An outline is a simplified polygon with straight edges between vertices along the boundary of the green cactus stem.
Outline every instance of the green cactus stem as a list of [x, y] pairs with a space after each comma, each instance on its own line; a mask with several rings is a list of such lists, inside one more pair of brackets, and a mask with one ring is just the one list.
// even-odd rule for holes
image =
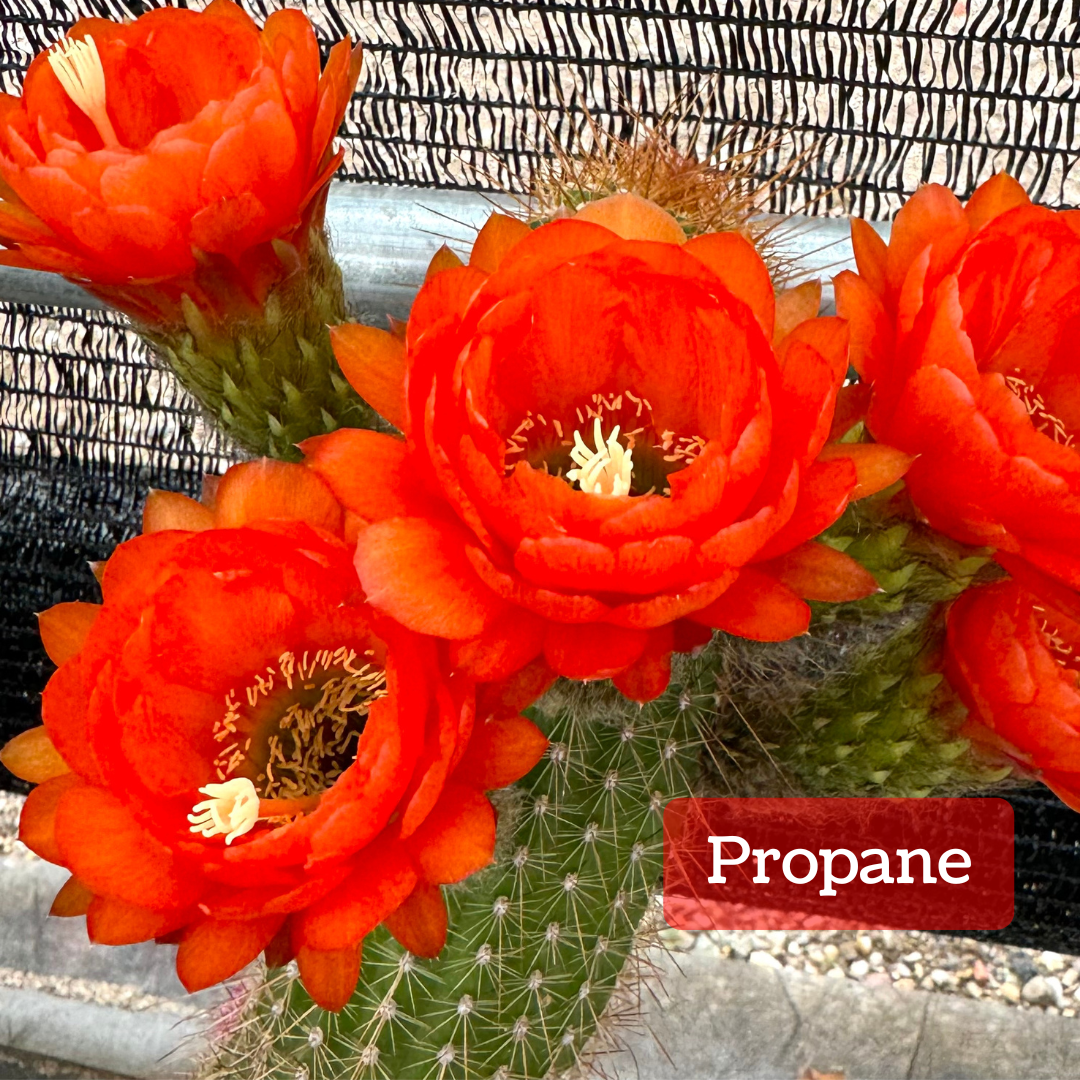
[[303, 261], [292, 245], [276, 240], [274, 249], [283, 265], [293, 271], [270, 291], [260, 311], [222, 321], [207, 316], [187, 294], [180, 300], [184, 324], [162, 330], [137, 323], [136, 328], [213, 419], [244, 451], [289, 460], [299, 460], [296, 442], [343, 426], [393, 430], [345, 381], [331, 348], [328, 327], [347, 320], [341, 273], [331, 255], [324, 231], [311, 229]]
[[920, 523], [902, 483], [854, 505], [819, 539], [852, 556], [875, 575], [881, 591], [863, 600], [839, 604], [814, 604], [810, 633], [786, 643], [761, 644], [722, 636], [717, 643], [717, 677], [721, 701], [709, 742], [726, 753], [729, 767], [714, 768], [713, 787], [720, 794], [732, 788], [732, 761], [744, 766], [738, 774], [738, 794], [773, 794], [778, 770], [792, 794], [909, 797], [952, 794], [994, 786], [1012, 771], [961, 737], [966, 711], [938, 670], [946, 605], [973, 582], [991, 580], [1001, 573], [986, 549], [967, 548]]

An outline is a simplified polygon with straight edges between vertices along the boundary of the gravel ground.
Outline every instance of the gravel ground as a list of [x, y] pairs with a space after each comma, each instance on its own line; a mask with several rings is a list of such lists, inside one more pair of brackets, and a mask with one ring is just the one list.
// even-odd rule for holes
[[993, 1000], [1024, 1009], [1037, 1009], [1071, 1018], [1080, 1012], [1080, 958], [1052, 952], [983, 943], [970, 939], [921, 932], [883, 931], [863, 933], [841, 932], [711, 932], [694, 935], [679, 929], [662, 929], [660, 939], [673, 951], [703, 950], [773, 969], [789, 968], [827, 978], [850, 979], [869, 986], [893, 985], [897, 990], [966, 995], [971, 998]]

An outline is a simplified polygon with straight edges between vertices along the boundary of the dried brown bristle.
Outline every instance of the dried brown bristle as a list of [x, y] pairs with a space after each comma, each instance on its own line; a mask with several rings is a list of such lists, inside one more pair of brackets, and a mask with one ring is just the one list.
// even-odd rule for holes
[[[569, 145], [545, 124], [549, 150], [532, 173], [528, 198], [517, 197], [524, 217], [533, 224], [567, 216], [588, 202], [626, 191], [652, 201], [674, 216], [689, 237], [710, 232], [737, 231], [751, 241], [765, 260], [778, 286], [786, 284], [792, 269], [783, 249], [783, 229], [788, 217], [768, 212], [780, 191], [792, 184], [814, 147], [796, 151], [789, 137], [780, 131], [754, 142], [745, 126], [737, 124], [719, 141], [705, 147], [702, 126], [716, 89], [675, 101], [655, 123], [623, 106], [634, 127], [628, 138], [610, 134], [586, 108], [584, 123]], [[802, 212], [833, 193], [827, 190], [797, 209]]]

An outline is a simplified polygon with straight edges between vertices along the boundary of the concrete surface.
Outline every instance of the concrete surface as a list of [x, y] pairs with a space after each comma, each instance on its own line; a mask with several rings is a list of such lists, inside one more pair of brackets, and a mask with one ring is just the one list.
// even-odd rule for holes
[[626, 1049], [606, 1056], [601, 1063], [606, 1073], [622, 1080], [795, 1080], [807, 1070], [842, 1073], [846, 1080], [1073, 1080], [1080, 1077], [1080, 1020], [1010, 1008], [1001, 1004], [884, 987], [867, 987], [846, 979], [804, 975], [695, 951], [661, 958], [665, 989], [654, 999], [647, 998], [636, 1030], [625, 1035]]
[[159, 1080], [182, 1076], [189, 1070], [195, 1045], [186, 1039], [193, 1033], [189, 1023], [172, 1014], [151, 1010], [136, 1012], [64, 999], [34, 990], [0, 988], [0, 1047], [70, 1061], [96, 1070], [149, 1080]]
[[87, 939], [84, 919], [46, 917], [53, 899], [69, 875], [66, 870], [35, 858], [15, 854], [0, 857], [0, 967], [39, 974], [101, 981], [137, 987], [146, 994], [179, 1000], [187, 999], [188, 995], [176, 977], [173, 965], [175, 949], [150, 943], [116, 947], [90, 945]]

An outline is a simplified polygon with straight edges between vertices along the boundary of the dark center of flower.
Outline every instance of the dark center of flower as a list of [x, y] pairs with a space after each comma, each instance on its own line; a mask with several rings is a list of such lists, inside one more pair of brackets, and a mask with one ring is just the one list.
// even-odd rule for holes
[[1020, 399], [1028, 413], [1036, 429], [1061, 445], [1073, 447], [1074, 436], [1059, 417], [1050, 412], [1043, 398], [1034, 386], [1017, 373], [1005, 377], [1006, 386]]
[[302, 653], [285, 652], [239, 693], [234, 689], [226, 695], [224, 716], [214, 725], [213, 738], [223, 745], [213, 762], [219, 782], [199, 789], [211, 797], [195, 807], [192, 830], [208, 837], [227, 834], [227, 841], [250, 830], [259, 818], [271, 824], [283, 824], [314, 808], [321, 793], [327, 790], [355, 759], [357, 747], [373, 703], [387, 693], [385, 670], [347, 647]]
[[528, 411], [506, 443], [504, 463], [508, 475], [520, 461], [563, 478], [587, 493], [615, 497], [635, 496], [657, 493], [669, 496], [668, 475], [690, 465], [707, 445], [701, 435], [686, 435], [658, 427], [649, 401], [626, 390], [619, 394], [593, 394], [588, 402], [575, 408], [571, 416], [556, 417]]

